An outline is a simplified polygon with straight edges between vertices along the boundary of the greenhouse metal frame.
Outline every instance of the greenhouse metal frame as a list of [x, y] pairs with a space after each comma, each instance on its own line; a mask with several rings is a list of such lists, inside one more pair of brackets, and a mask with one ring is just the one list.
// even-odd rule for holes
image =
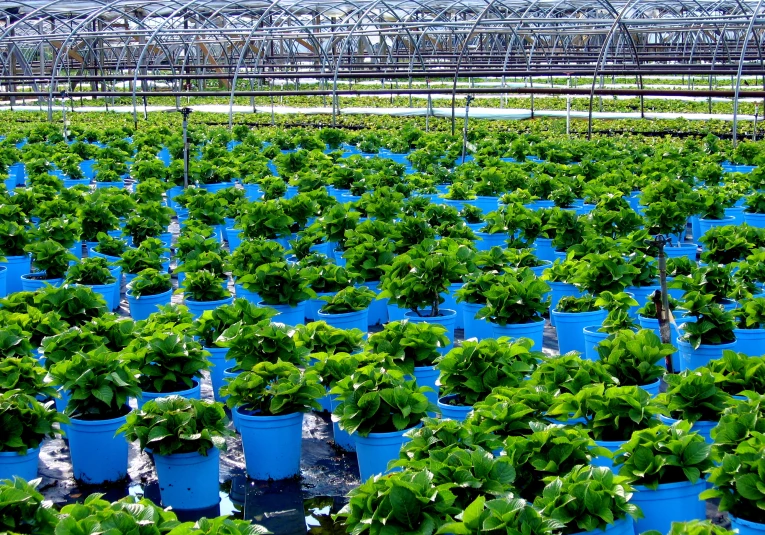
[[[135, 114], [139, 99], [155, 96], [175, 96], [179, 107], [181, 96], [226, 96], [232, 113], [235, 98], [279, 94], [321, 95], [331, 98], [334, 118], [339, 96], [384, 93], [407, 95], [445, 91], [429, 87], [435, 81], [450, 83], [453, 109], [457, 93], [526, 94], [534, 94], [590, 94], [590, 122], [594, 96], [624, 94], [641, 97], [651, 95], [720, 96], [734, 98], [734, 133], [742, 82], [753, 80], [758, 89], [745, 94], [765, 99], [765, 0], [351, 0], [193, 1], [33, 1], [24, 2], [0, 2], [0, 96], [14, 104], [24, 98], [47, 104], [51, 116], [55, 100], [65, 91], [85, 97], [131, 96]], [[706, 76], [709, 87], [689, 86], [687, 90], [645, 89], [642, 78], [668, 75]], [[572, 76], [592, 78], [589, 90], [534, 86], [535, 79]], [[618, 89], [602, 87], [605, 76], [634, 77], [634, 89]], [[459, 79], [494, 79], [493, 87], [461, 87]], [[715, 78], [729, 76], [730, 88], [716, 89]], [[378, 81], [384, 89], [365, 89], [359, 81]], [[525, 87], [510, 87], [508, 79], [524, 79]]]

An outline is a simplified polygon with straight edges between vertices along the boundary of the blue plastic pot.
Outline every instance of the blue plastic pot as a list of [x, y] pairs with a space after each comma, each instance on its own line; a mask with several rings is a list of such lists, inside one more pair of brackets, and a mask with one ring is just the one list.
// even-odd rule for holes
[[210, 353], [209, 361], [212, 365], [210, 371], [210, 375], [214, 397], [216, 401], [221, 401], [221, 397], [219, 391], [224, 382], [224, 371], [235, 366], [236, 362], [232, 359], [228, 359], [227, 354], [230, 348], [208, 347], [203, 348]]
[[368, 328], [368, 309], [363, 310], [338, 314], [331, 314], [325, 313], [320, 310], [318, 312], [318, 319], [324, 321], [329, 325], [336, 328], [348, 330], [354, 329], [358, 329], [364, 333], [365, 339]]
[[79, 285], [90, 288], [94, 293], [101, 295], [105, 302], [106, 302], [107, 310], [114, 310], [114, 300], [115, 288], [118, 286], [116, 281], [110, 284], [98, 285]]
[[550, 261], [540, 259], [541, 265], [528, 268], [538, 277], [541, 277], [545, 270], [552, 266], [552, 262]]
[[765, 228], [765, 214], [751, 213], [746, 213], [746, 211], [743, 215], [744, 221], [747, 225], [758, 228]]
[[538, 237], [534, 242], [533, 248], [535, 249], [535, 255], [538, 259], [553, 262], [556, 258], [554, 249], [552, 245], [552, 239], [542, 238]]
[[119, 266], [114, 266], [109, 268], [112, 276], [116, 278], [113, 289], [112, 302], [113, 308], [110, 310], [115, 311], [119, 309], [121, 304], [122, 273], [122, 268]]
[[694, 243], [682, 243], [674, 246], [665, 247], [664, 251], [667, 258], [673, 258], [686, 257], [695, 262], [696, 260], [698, 246]]
[[94, 249], [89, 249], [88, 255], [94, 257], [98, 257], [106, 259], [109, 263], [114, 263], [120, 260], [120, 257], [117, 257], [103, 254], [99, 252]]
[[640, 385], [640, 388], [644, 390], [649, 393], [652, 397], [656, 397], [659, 394], [660, 390], [661, 378], [651, 383], [644, 385]]
[[440, 316], [433, 317], [429, 317], [430, 309], [426, 309], [422, 311], [423, 316], [419, 316], [412, 311], [405, 312], [405, 317], [409, 322], [426, 323], [432, 323], [441, 325], [446, 328], [446, 335], [449, 340], [449, 345], [439, 350], [443, 354], [448, 353], [453, 348], [456, 311], [447, 309], [440, 309]]
[[765, 534], [765, 524], [756, 523], [738, 518], [729, 513], [728, 515], [731, 523], [731, 529], [737, 531], [738, 535], [761, 535]]
[[584, 337], [584, 328], [590, 326], [601, 326], [607, 315], [607, 311], [601, 310], [589, 312], [570, 313], [560, 312], [554, 309], [551, 316], [555, 318], [555, 324], [558, 340], [559, 352], [562, 355], [570, 351], [577, 351], [581, 354], [585, 353], [586, 347]]
[[0, 265], [0, 297], [7, 297], [7, 275], [8, 269], [4, 266]]
[[0, 262], [0, 264], [6, 268], [6, 289], [8, 295], [22, 290], [21, 277], [31, 271], [31, 257], [28, 255], [23, 255], [19, 256], [6, 256], [4, 262]]
[[590, 532], [581, 532], [573, 535], [635, 535], [634, 520], [629, 515], [623, 519], [619, 520], [614, 523], [607, 526], [605, 530], [598, 529]]
[[204, 189], [213, 194], [218, 192], [223, 189], [232, 188], [236, 186], [235, 182], [222, 182], [224, 183], [206, 184], [200, 184], [197, 186], [201, 189]]
[[62, 179], [64, 187], [68, 189], [73, 188], [76, 186], [81, 185], [89, 186], [92, 180], [88, 178], [78, 179], [74, 179], [64, 178]]
[[220, 500], [219, 491], [219, 449], [211, 448], [205, 456], [197, 452], [163, 455], [154, 454], [154, 463], [156, 469], [162, 505], [177, 510], [193, 510], [210, 508], [218, 504]]
[[124, 189], [125, 185], [124, 180], [119, 181], [109, 182], [101, 182], [95, 181], [95, 188], [98, 189], [115, 188], [120, 189]]
[[360, 476], [362, 483], [374, 475], [389, 473], [387, 467], [389, 462], [399, 458], [399, 453], [402, 445], [411, 440], [403, 435], [411, 429], [384, 433], [371, 433], [366, 437], [362, 437], [357, 434], [353, 434], [356, 445], [356, 450]]
[[244, 298], [252, 304], [257, 305], [261, 300], [260, 296], [255, 292], [248, 290], [239, 284], [235, 284], [235, 290], [236, 298]]
[[295, 326], [304, 324], [305, 318], [305, 306], [306, 302], [299, 303], [295, 306], [285, 305], [275, 305], [267, 304], [262, 301], [258, 303], [258, 307], [264, 307], [271, 308], [277, 311], [278, 313], [276, 317], [274, 317], [272, 321], [282, 323], [289, 326]]
[[74, 243], [74, 244], [69, 250], [72, 254], [80, 260], [83, 258], [83, 245], [81, 240], [78, 241]]
[[160, 393], [145, 391], [142, 392], [141, 396], [137, 398], [137, 403], [138, 409], [142, 409], [146, 402], [174, 395], [189, 399], [201, 399], [201, 394], [200, 381], [195, 378], [193, 379], [194, 387], [180, 391]]
[[610, 335], [607, 333], [597, 331], [601, 328], [600, 324], [596, 326], [590, 326], [584, 327], [583, 331], [585, 346], [585, 351], [582, 358], [592, 361], [596, 361], [600, 360], [597, 348], [599, 344]]
[[725, 208], [724, 213], [726, 217], [733, 217], [733, 225], [740, 225], [744, 223], [744, 208], [740, 206], [735, 206], [733, 207]]
[[[234, 371], [235, 366], [229, 367], [231, 368], [226, 368], [223, 372], [223, 385], [226, 385], [228, 382], [242, 373], [241, 371]], [[231, 410], [231, 420], [235, 431], [238, 431], [238, 414], [236, 410]], [[225, 403], [229, 396], [220, 396], [220, 398], [218, 401]]]
[[[626, 442], [624, 441], [595, 441], [596, 445], [610, 451], [612, 455]], [[598, 456], [592, 458], [591, 465], [605, 467], [613, 469], [613, 458], [602, 456]]]
[[450, 405], [448, 401], [455, 399], [457, 395], [451, 395], [440, 398], [437, 404], [441, 413], [441, 419], [450, 419], [462, 422], [465, 421], [468, 416], [473, 409], [473, 406], [454, 405]]
[[[339, 426], [339, 423], [333, 420], [333, 438], [335, 446], [349, 452], [356, 452], [356, 444], [353, 436]], [[336, 395], [330, 394], [328, 396], [330, 403], [330, 412], [334, 413], [335, 410], [340, 403]]]
[[439, 396], [439, 386], [437, 385], [437, 381], [440, 375], [440, 370], [435, 366], [418, 366], [414, 368], [414, 377], [418, 386], [421, 387], [428, 387], [433, 390], [430, 392], [426, 392], [425, 394], [429, 401], [435, 405], [437, 403]]
[[492, 196], [477, 196], [472, 204], [481, 210], [482, 213], [485, 214], [497, 210], [498, 206], [499, 198]]
[[[580, 291], [576, 286], [572, 284], [560, 282], [547, 282], [551, 289], [550, 297], [551, 297], [550, 311], [555, 310], [560, 299], [567, 296], [580, 297], [584, 294]], [[551, 313], [551, 322], [552, 326], [555, 326], [555, 320]]]
[[136, 321], [147, 319], [152, 313], [158, 312], [160, 306], [169, 305], [172, 299], [173, 289], [167, 291], [159, 294], [135, 297], [128, 291], [126, 295], [129, 306], [131, 318]]
[[637, 306], [630, 307], [629, 312], [630, 316], [634, 319], [637, 319], [637, 310], [645, 305], [648, 301], [650, 296], [656, 291], [660, 291], [661, 289], [660, 285], [652, 285], [648, 286], [630, 286], [625, 289], [625, 292], [631, 294], [638, 304]]
[[406, 313], [409, 309], [401, 308], [397, 304], [387, 303], [388, 322], [402, 321], [406, 319]]
[[735, 220], [735, 217], [725, 217], [719, 220], [699, 218], [699, 226], [700, 236], [696, 237], [694, 234], [694, 241], [699, 241], [700, 238], [704, 236], [709, 229], [715, 227], [733, 225]]
[[231, 304], [233, 301], [233, 297], [229, 297], [225, 299], [213, 301], [195, 301], [191, 299], [184, 299], [184, 304], [188, 307], [189, 311], [193, 314], [195, 319], [200, 317], [205, 310], [214, 310], [221, 306]]
[[464, 334], [464, 339], [468, 339], [475, 338], [479, 341], [493, 337], [493, 332], [492, 324], [484, 319], [478, 319], [475, 317], [479, 310], [486, 306], [482, 304], [466, 303], [462, 302], [463, 312]]
[[35, 449], [28, 449], [25, 454], [19, 454], [15, 452], [0, 452], [0, 480], [13, 479], [14, 476], [19, 477], [27, 481], [37, 478], [39, 454], [40, 451], [39, 447]]
[[68, 437], [74, 478], [87, 484], [99, 484], [118, 481], [127, 477], [128, 457], [128, 444], [123, 433], [116, 434], [117, 430], [126, 422], [126, 415], [117, 418], [106, 420], [83, 420], [71, 418], [68, 427]]
[[[388, 299], [375, 299], [370, 305], [368, 315], [369, 326], [380, 325], [388, 322]], [[379, 287], [381, 281], [367, 281], [356, 286], [365, 286], [377, 294], [381, 293]], [[340, 265], [340, 263], [336, 259], [336, 264]]]
[[[702, 436], [709, 445], [715, 443], [711, 436], [711, 432], [719, 423], [715, 421], [697, 421], [691, 424], [691, 430]], [[659, 415], [659, 420], [666, 425], [672, 425], [679, 421], [677, 420], [663, 415]]]
[[55, 287], [60, 287], [63, 283], [63, 278], [49, 279], [41, 279], [31, 278], [40, 274], [43, 272], [38, 272], [34, 274], [29, 273], [21, 276], [21, 280], [22, 290], [25, 291], [34, 292], [49, 285]]
[[463, 308], [461, 303], [457, 303], [456, 300], [455, 293], [464, 286], [463, 282], [449, 284], [448, 292], [440, 294], [444, 301], [440, 304], [440, 308], [455, 310], [456, 314], [455, 323], [455, 329], [464, 329]]
[[166, 192], [167, 205], [175, 210], [181, 207], [175, 202], [175, 198], [179, 195], [183, 193], [184, 189], [183, 186], [175, 186], [171, 188]]
[[229, 247], [230, 252], [233, 253], [241, 244], [241, 237], [242, 229], [234, 228], [226, 228], [225, 230]]
[[725, 350], [734, 350], [736, 347], [736, 341], [725, 344], [710, 345], [704, 344], [695, 349], [687, 342], [678, 337], [676, 340], [676, 344], [679, 350], [681, 365], [681, 371], [687, 370], [693, 370], [699, 367], [706, 366], [710, 361], [721, 359]]
[[506, 243], [509, 237], [508, 233], [497, 233], [475, 232], [475, 236], [479, 239], [475, 242], [475, 246], [478, 251], [487, 251], [496, 246], [503, 248], [506, 248]]
[[242, 444], [248, 476], [253, 479], [260, 480], [272, 479], [277, 480], [294, 477], [300, 474], [300, 462], [301, 454], [303, 413], [295, 413], [283, 415], [269, 416], [253, 415], [238, 406], [235, 410], [238, 414], [238, 429], [242, 439]]
[[262, 190], [258, 184], [242, 184], [243, 188], [245, 192], [246, 199], [250, 202], [255, 202], [262, 197]]
[[533, 341], [534, 345], [532, 347], [534, 350], [541, 351], [543, 343], [543, 335], [545, 323], [544, 318], [538, 318], [537, 320], [526, 323], [518, 324], [509, 324], [502, 326], [497, 324], [491, 323], [493, 338], [508, 337], [515, 339], [523, 338], [527, 338]]
[[734, 329], [734, 333], [736, 338], [736, 345], [735, 350], [740, 353], [743, 353], [749, 356], [760, 356], [765, 354], [765, 329], [759, 328], [761, 329]]
[[645, 517], [636, 521], [636, 533], [642, 533], [651, 530], [656, 530], [662, 533], [669, 533], [672, 523], [696, 520], [704, 520], [706, 516], [706, 502], [699, 499], [699, 494], [707, 489], [705, 479], [699, 479], [696, 483], [682, 482], [660, 484], [655, 491], [643, 486], [635, 485], [635, 490], [631, 502], [641, 508]]
[[[327, 296], [328, 297], [335, 294], [331, 292], [322, 292], [317, 294], [317, 299], [310, 299], [306, 302], [305, 311], [305, 318], [307, 322], [318, 321], [318, 312], [320, 308], [326, 304], [326, 301], [319, 298]], [[365, 325], [365, 330], [367, 328]]]

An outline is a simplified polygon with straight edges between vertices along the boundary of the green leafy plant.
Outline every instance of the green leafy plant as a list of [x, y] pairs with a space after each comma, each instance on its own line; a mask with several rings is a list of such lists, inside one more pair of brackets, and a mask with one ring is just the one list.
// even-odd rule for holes
[[220, 277], [216, 274], [206, 270], [195, 272], [191, 272], [187, 274], [184, 280], [182, 289], [175, 291], [183, 293], [185, 299], [201, 302], [209, 302], [223, 300], [230, 297], [230, 292], [222, 287]]
[[657, 335], [651, 330], [644, 329], [637, 332], [630, 330], [623, 330], [612, 335], [599, 343], [597, 350], [599, 358], [607, 372], [617, 379], [620, 385], [627, 386], [641, 386], [651, 384], [664, 375], [665, 369], [659, 364], [667, 357], [677, 350], [670, 344], [663, 344]]
[[127, 244], [123, 239], [115, 238], [105, 233], [101, 232], [97, 234], [97, 239], [98, 243], [94, 249], [98, 253], [114, 257], [121, 257], [126, 251], [128, 249]]
[[32, 396], [20, 390], [10, 390], [0, 393], [0, 424], [3, 430], [3, 434], [0, 438], [0, 452], [16, 452], [22, 455], [27, 453], [27, 451], [37, 449], [45, 438], [54, 438], [57, 431], [54, 427], [55, 423], [64, 424], [69, 421], [65, 416], [56, 411], [52, 401], [43, 404]]
[[675, 419], [687, 421], [691, 423], [698, 421], [718, 421], [725, 408], [731, 401], [731, 396], [718, 387], [714, 375], [704, 368], [693, 370], [687, 370], [675, 375], [666, 375], [667, 390], [665, 394], [660, 394], [660, 399], [665, 405], [670, 416]]
[[172, 290], [171, 276], [167, 273], [161, 272], [155, 269], [145, 269], [138, 273], [128, 286], [128, 290], [133, 297], [139, 298], [143, 296], [148, 296], [160, 294]]
[[236, 361], [235, 370], [249, 370], [256, 364], [264, 361], [275, 363], [279, 360], [305, 366], [308, 349], [298, 343], [291, 335], [291, 329], [283, 325], [268, 324], [246, 325], [238, 323], [225, 330], [219, 337], [217, 342], [218, 346], [230, 348], [226, 358]]
[[462, 513], [454, 517], [460, 522], [448, 522], [442, 526], [437, 533], [471, 535], [488, 532], [503, 534], [549, 535], [564, 527], [562, 523], [542, 516], [531, 504], [520, 498], [513, 498], [512, 495], [488, 500], [483, 496], [479, 496], [464, 509]]
[[236, 325], [245, 325], [252, 326], [267, 325], [276, 314], [273, 309], [266, 307], [259, 307], [244, 299], [239, 298], [234, 300], [231, 304], [220, 306], [213, 310], [206, 310], [194, 322], [192, 333], [201, 342], [203, 346], [209, 348], [216, 347], [218, 339], [226, 330]]
[[487, 303], [486, 307], [479, 310], [476, 317], [480, 319], [484, 319], [502, 326], [509, 324], [522, 324], [543, 321], [542, 315], [548, 310], [550, 303], [548, 295], [550, 288], [548, 284], [539, 278], [528, 268], [522, 268], [516, 271], [510, 271], [498, 277], [495, 283], [484, 293]]
[[0, 359], [0, 392], [15, 391], [31, 396], [56, 397], [56, 389], [45, 381], [47, 372], [34, 357], [26, 356], [17, 357], [9, 356]]
[[58, 521], [55, 510], [47, 505], [43, 495], [37, 490], [40, 480], [35, 480], [27, 482], [20, 478], [14, 476], [13, 480], [0, 480], [0, 529], [5, 532], [29, 535], [54, 535]]
[[437, 407], [428, 401], [425, 392], [429, 391], [429, 387], [418, 387], [414, 380], [406, 380], [404, 374], [396, 369], [387, 369], [371, 364], [359, 369], [349, 376], [337, 382], [329, 393], [337, 395], [339, 403], [334, 411], [333, 418], [348, 433], [366, 436], [371, 432], [382, 433], [408, 429], [418, 424], [428, 411], [437, 412]]
[[597, 383], [603, 383], [609, 385], [616, 385], [617, 381], [605, 368], [601, 362], [585, 360], [574, 352], [560, 356], [545, 357], [531, 375], [531, 384], [541, 386], [550, 392], [562, 391], [576, 393], [586, 386]]
[[108, 261], [101, 257], [93, 257], [91, 258], [86, 258], [70, 267], [67, 273], [65, 281], [68, 284], [95, 285], [104, 285], [116, 282], [116, 278], [111, 274]]
[[498, 339], [486, 339], [479, 342], [470, 340], [464, 341], [461, 346], [453, 349], [445, 355], [437, 359], [436, 363], [441, 373], [439, 379], [442, 397], [455, 396], [454, 405], [470, 406], [486, 398], [493, 389], [498, 386], [516, 387], [521, 385], [524, 376], [532, 373], [542, 353], [531, 351], [532, 342], [526, 338], [516, 341], [503, 337]]
[[321, 307], [320, 311], [327, 314], [343, 314], [367, 309], [376, 297], [376, 293], [366, 287], [356, 287], [350, 286], [331, 296], [324, 296], [319, 298], [327, 303]]
[[565, 296], [560, 299], [556, 307], [557, 312], [572, 313], [590, 312], [600, 310], [600, 306], [597, 305], [597, 298], [587, 294], [581, 297]]
[[691, 431], [691, 423], [684, 421], [678, 421], [671, 426], [661, 425], [637, 431], [631, 437], [616, 453], [614, 460], [614, 468], [618, 470], [619, 475], [629, 478], [633, 483], [655, 490], [662, 484], [674, 483], [686, 481], [695, 483], [714, 465], [710, 456], [711, 447], [701, 435]]
[[736, 326], [740, 329], [765, 329], [765, 298], [759, 297], [749, 299], [740, 304], [740, 306], [732, 312], [736, 320]]
[[722, 306], [716, 304], [714, 295], [695, 292], [686, 293], [682, 307], [687, 310], [686, 315], [696, 317], [696, 322], [685, 322], [681, 327], [683, 332], [679, 338], [690, 343], [694, 349], [698, 349], [702, 344], [707, 345], [727, 344], [736, 340], [734, 332], [735, 322], [733, 314], [724, 310]]
[[466, 425], [474, 427], [482, 433], [490, 433], [502, 440], [510, 436], [527, 436], [533, 432], [535, 424], [549, 424], [546, 413], [553, 401], [553, 396], [551, 392], [543, 388], [523, 384], [519, 387], [495, 387], [485, 400], [476, 402], [466, 421]]
[[239, 407], [251, 414], [270, 416], [300, 412], [307, 412], [313, 409], [321, 409], [318, 399], [326, 394], [326, 389], [321, 383], [321, 377], [312, 369], [300, 370], [294, 363], [280, 361], [275, 363], [265, 362], [258, 363], [250, 369], [229, 380], [220, 391], [223, 396], [228, 396], [226, 403], [232, 409]]
[[176, 392], [192, 388], [194, 379], [201, 380], [201, 372], [210, 368], [209, 353], [203, 349], [201, 345], [190, 336], [180, 335], [173, 332], [159, 332], [145, 335], [130, 343], [124, 354], [131, 364], [140, 374], [139, 384], [144, 392], [167, 393]]
[[[668, 535], [732, 535], [735, 533], [719, 525], [714, 524], [709, 520], [694, 520], [683, 522], [673, 522]], [[645, 532], [645, 535], [659, 535], [658, 531], [653, 530]]]
[[316, 293], [308, 286], [308, 282], [301, 274], [299, 269], [282, 261], [259, 265], [253, 274], [245, 275], [238, 282], [258, 294], [266, 305], [286, 305], [295, 306], [311, 298], [317, 298]]
[[382, 331], [373, 334], [369, 337], [367, 348], [374, 353], [383, 353], [389, 355], [389, 359], [397, 368], [406, 373], [413, 374], [416, 366], [433, 366], [435, 362], [441, 355], [441, 350], [449, 345], [445, 327], [440, 325], [421, 322], [398, 321], [385, 324]]
[[184, 398], [174, 395], [146, 402], [141, 411], [135, 411], [128, 415], [127, 421], [117, 432], [124, 432], [128, 441], [138, 441], [141, 449], [151, 448], [155, 455], [167, 455], [196, 452], [206, 456], [211, 448], [216, 448], [226, 451], [225, 437], [234, 434], [225, 427], [228, 421], [221, 403]]
[[624, 330], [633, 330], [637, 328], [637, 324], [630, 313], [630, 308], [638, 305], [637, 301], [627, 293], [621, 292], [615, 294], [608, 291], [604, 291], [597, 296], [596, 305], [609, 311], [602, 326], [598, 331], [610, 334], [616, 334]]
[[58, 243], [52, 240], [47, 240], [39, 242], [35, 242], [26, 246], [24, 250], [32, 255], [32, 264], [35, 269], [45, 273], [40, 277], [44, 280], [63, 279], [69, 267], [69, 262], [76, 262], [77, 258], [67, 249]]
[[68, 358], [53, 365], [49, 371], [55, 382], [69, 392], [70, 398], [65, 411], [67, 415], [73, 418], [89, 420], [102, 420], [113, 419], [126, 414], [130, 410], [127, 404], [129, 398], [139, 396], [141, 391], [134, 371], [124, 357], [102, 347], [87, 352], [81, 351], [73, 354]]
[[765, 391], [765, 358], [750, 356], [730, 350], [725, 350], [721, 359], [710, 360], [707, 366], [716, 377], [716, 386], [720, 388], [727, 393], [734, 396], [739, 395], [746, 391], [760, 392]]
[[158, 271], [163, 271], [163, 261], [160, 255], [157, 251], [148, 249], [147, 247], [130, 248], [123, 252], [119, 261], [114, 263], [121, 267], [124, 273], [129, 274], [137, 274], [147, 269], [152, 269]]
[[578, 268], [574, 274], [571, 282], [581, 289], [597, 296], [605, 291], [614, 294], [622, 293], [627, 286], [632, 286], [639, 272], [637, 267], [629, 264], [622, 255], [614, 251], [601, 254], [591, 253], [581, 258], [582, 262], [578, 264]]
[[642, 514], [638, 507], [628, 502], [633, 490], [625, 477], [615, 475], [608, 467], [576, 466], [567, 475], [545, 478], [546, 486], [542, 492], [534, 501], [534, 506], [546, 517], [560, 522], [565, 526], [561, 531], [562, 535], [606, 529], [608, 525], [629, 516], [639, 518]]

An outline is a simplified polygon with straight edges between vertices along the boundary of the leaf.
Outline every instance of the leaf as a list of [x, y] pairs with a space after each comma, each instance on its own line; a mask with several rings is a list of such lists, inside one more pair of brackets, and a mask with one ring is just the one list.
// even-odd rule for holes
[[740, 495], [746, 499], [756, 501], [763, 499], [764, 494], [760, 492], [757, 487], [757, 483], [758, 479], [756, 475], [749, 473], [750, 474], [745, 474], [736, 480], [736, 490]]
[[391, 489], [389, 496], [393, 516], [399, 521], [413, 529], [417, 527], [418, 523], [420, 510], [416, 495], [410, 490], [401, 486], [396, 486]]

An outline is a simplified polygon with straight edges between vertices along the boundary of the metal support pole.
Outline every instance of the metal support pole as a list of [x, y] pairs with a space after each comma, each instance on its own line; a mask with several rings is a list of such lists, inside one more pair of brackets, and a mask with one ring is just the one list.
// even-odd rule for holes
[[756, 143], [757, 137], [757, 133], [758, 113], [758, 105], [759, 104], [755, 103], [755, 109], [753, 125], [753, 141], [755, 141]]
[[184, 148], [183, 159], [184, 157], [184, 188], [188, 188], [189, 184], [189, 153], [188, 130], [188, 118], [193, 110], [187, 107], [185, 107], [179, 110], [182, 115], [183, 144]]
[[[670, 318], [670, 314], [667, 285], [665, 246], [671, 244], [672, 238], [662, 235], [657, 235], [650, 243], [658, 248], [658, 260], [661, 290], [658, 298], [654, 293], [654, 302], [656, 306], [662, 343], [671, 344]], [[668, 373], [674, 373], [672, 365], [671, 355], [666, 357], [666, 368]]]
[[[569, 93], [567, 96], [567, 104], [566, 127], [566, 134], [570, 139], [571, 119], [571, 96]], [[570, 89], [572, 85], [572, 79], [570, 74], [568, 77], [568, 88]]]
[[63, 133], [64, 141], [68, 143], [68, 125], [66, 115], [66, 99], [69, 94], [65, 90], [61, 92], [62, 103], [63, 125]]
[[463, 140], [462, 153], [461, 164], [465, 162], [468, 140], [467, 135], [468, 137], [469, 111], [470, 105], [475, 97], [472, 95], [467, 95], [466, 99], [465, 118], [463, 130]]

